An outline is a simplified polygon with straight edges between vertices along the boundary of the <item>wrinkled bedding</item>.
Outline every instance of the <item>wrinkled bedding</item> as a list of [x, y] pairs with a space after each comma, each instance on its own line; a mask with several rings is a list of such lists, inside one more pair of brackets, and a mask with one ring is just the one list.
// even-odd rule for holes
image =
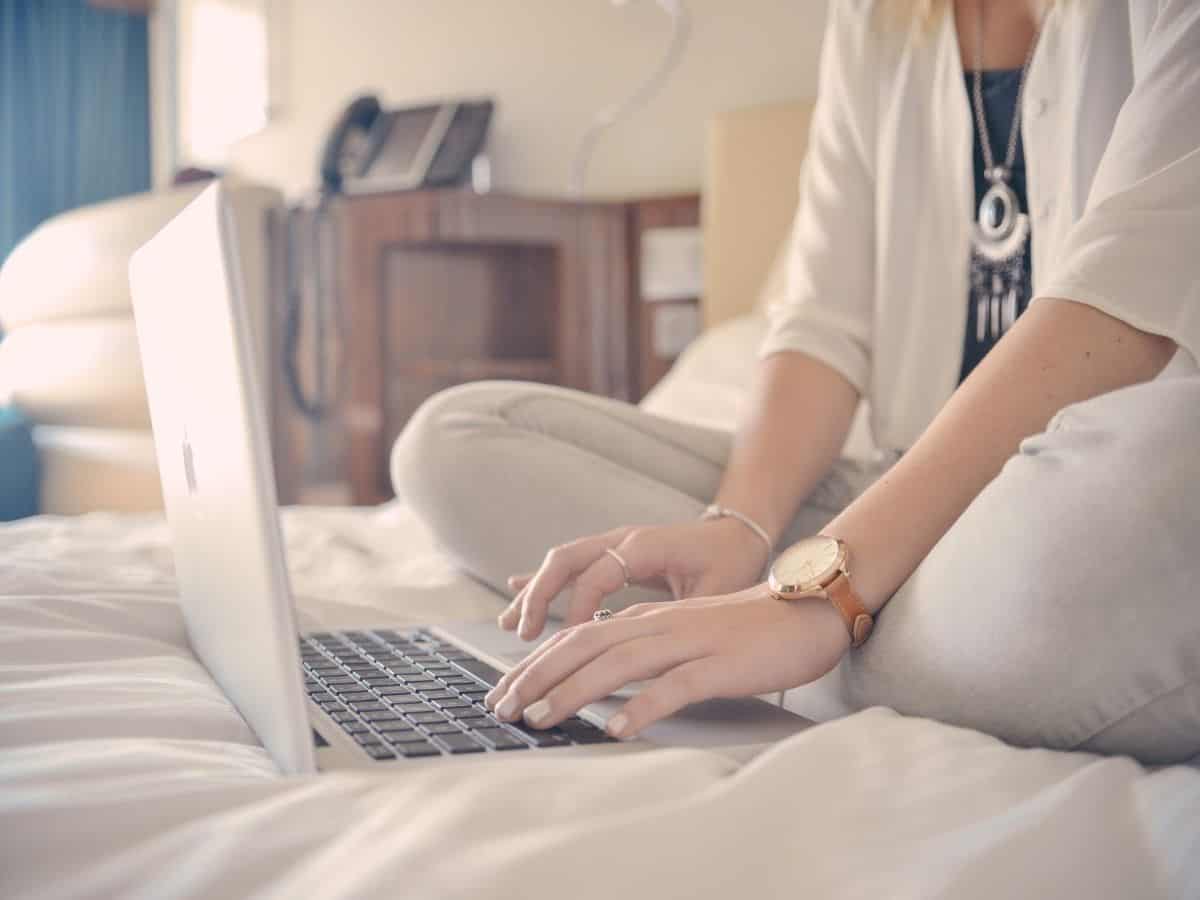
[[[533, 753], [505, 764], [281, 778], [240, 717], [189, 653], [176, 601], [165, 525], [160, 517], [95, 515], [71, 519], [44, 517], [0, 527], [0, 897], [538, 898], [688, 897], [1200, 897], [1200, 770], [1183, 767], [1149, 771], [1128, 760], [1008, 747], [986, 736], [876, 709], [806, 730], [741, 769], [708, 752], [675, 750], [594, 760], [565, 760]], [[448, 567], [419, 523], [398, 503], [371, 510], [292, 508], [283, 517], [295, 590], [305, 625], [409, 624], [491, 618], [500, 606], [491, 592]]]

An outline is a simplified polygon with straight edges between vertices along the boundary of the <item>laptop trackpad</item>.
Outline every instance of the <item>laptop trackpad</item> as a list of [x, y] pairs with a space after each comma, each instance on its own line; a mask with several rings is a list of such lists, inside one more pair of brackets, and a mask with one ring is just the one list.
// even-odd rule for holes
[[[645, 730], [641, 737], [660, 746], [676, 746], [700, 748], [770, 744], [785, 739], [815, 723], [757, 698], [716, 699], [694, 704]], [[502, 663], [502, 668], [507, 669], [524, 659], [537, 645], [520, 640], [514, 633], [501, 631], [493, 622], [446, 625], [436, 629], [493, 664]], [[596, 721], [605, 722], [616, 713], [628, 698], [639, 691], [645, 683], [633, 683], [606, 699], [589, 705], [586, 709]], [[559, 629], [548, 626], [546, 637]]]

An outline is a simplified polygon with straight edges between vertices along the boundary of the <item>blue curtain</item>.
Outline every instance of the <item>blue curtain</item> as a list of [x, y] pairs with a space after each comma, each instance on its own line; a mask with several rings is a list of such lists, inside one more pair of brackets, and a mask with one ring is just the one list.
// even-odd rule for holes
[[147, 24], [145, 16], [89, 8], [83, 0], [0, 0], [0, 265], [18, 241], [45, 218], [69, 208], [147, 189], [150, 184], [149, 81]]

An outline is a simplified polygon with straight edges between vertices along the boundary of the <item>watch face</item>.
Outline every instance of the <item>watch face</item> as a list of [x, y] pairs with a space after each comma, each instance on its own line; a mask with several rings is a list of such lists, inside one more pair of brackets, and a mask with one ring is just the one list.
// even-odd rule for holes
[[816, 536], [801, 541], [791, 546], [778, 557], [771, 570], [772, 589], [807, 590], [826, 584], [838, 570], [841, 559], [840, 545], [835, 539], [823, 536]]

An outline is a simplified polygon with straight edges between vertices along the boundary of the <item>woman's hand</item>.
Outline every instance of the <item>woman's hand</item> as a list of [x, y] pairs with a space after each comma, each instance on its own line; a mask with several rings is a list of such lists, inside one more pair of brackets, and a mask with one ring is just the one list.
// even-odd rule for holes
[[656, 679], [607, 722], [610, 735], [627, 738], [688, 704], [715, 697], [743, 697], [787, 689], [813, 681], [833, 668], [849, 647], [850, 639], [845, 624], [831, 604], [823, 599], [780, 601], [771, 596], [763, 584], [732, 595], [681, 601], [673, 604], [637, 604], [609, 619], [566, 628], [545, 642], [502, 679], [484, 701], [500, 718], [510, 722], [522, 716], [535, 728], [549, 728], [586, 706], [637, 680]]
[[730, 517], [665, 526], [625, 527], [551, 548], [537, 572], [509, 578], [510, 587], [519, 592], [497, 621], [504, 630], [517, 630], [521, 638], [531, 641], [542, 632], [551, 601], [565, 588], [572, 588], [566, 619], [568, 625], [588, 621], [607, 596], [625, 587], [626, 573], [619, 562], [604, 551], [611, 548], [627, 563], [630, 582], [666, 587], [676, 599], [726, 593], [748, 587], [760, 578], [769, 554], [765, 543], [744, 524]]

